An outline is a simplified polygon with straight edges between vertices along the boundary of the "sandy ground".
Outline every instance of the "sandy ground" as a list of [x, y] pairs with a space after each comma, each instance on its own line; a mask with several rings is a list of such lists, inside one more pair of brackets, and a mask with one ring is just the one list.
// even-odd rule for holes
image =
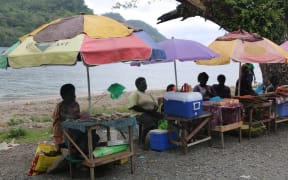
[[[0, 116], [0, 130], [7, 128], [8, 124], [6, 123], [13, 119], [21, 119], [31, 126], [39, 126], [36, 124], [31, 124], [31, 117], [52, 117], [53, 112], [55, 107], [57, 103], [61, 101], [60, 97], [55, 98], [51, 97], [51, 98], [27, 100], [17, 101], [17, 100], [6, 102], [0, 102], [0, 107], [1, 111]], [[127, 105], [127, 98], [131, 92], [126, 92], [118, 99], [111, 99], [109, 94], [103, 94], [92, 96], [91, 102], [92, 106], [92, 109], [114, 109], [118, 107], [123, 107]], [[88, 109], [88, 98], [83, 96], [79, 96], [81, 97], [77, 97], [77, 100], [80, 105], [81, 111], [84, 111]], [[159, 97], [163, 96], [163, 91], [159, 90], [160, 91], [150, 91], [155, 97]]]
[[[265, 180], [284, 180], [288, 179], [288, 173], [287, 169], [288, 161], [288, 124], [283, 123], [278, 126], [278, 131], [262, 135], [256, 138], [249, 140], [245, 137], [240, 144], [237, 137], [229, 135], [225, 135], [225, 148], [221, 149], [220, 139], [218, 134], [213, 134], [212, 143], [211, 148], [206, 142], [189, 148], [188, 152], [185, 156], [179, 147], [174, 150], [162, 152], [150, 151], [142, 151], [135, 142], [136, 155], [135, 158], [136, 166], [136, 170], [134, 174], [130, 174], [130, 163], [119, 165], [111, 164], [95, 168], [96, 175], [96, 179], [109, 179], [163, 180], [169, 179], [174, 180], [184, 180], [188, 179], [205, 180], [236, 180], [240, 179]], [[27, 176], [37, 145], [37, 143], [25, 143], [8, 150], [0, 151], [0, 179], [7, 180], [36, 179], [38, 180], [55, 179], [59, 180], [70, 179], [68, 171], [65, 171], [54, 174], [44, 174], [32, 177]], [[49, 100], [42, 100], [22, 102], [12, 102], [0, 104], [1, 112], [1, 121], [3, 130], [10, 118], [38, 116], [51, 116], [56, 103], [59, 99], [51, 99]], [[111, 101], [107, 95], [102, 97], [93, 107], [115, 107], [119, 105], [125, 105], [127, 94], [120, 99]], [[75, 179], [89, 179], [89, 171], [85, 168], [78, 168], [75, 172]], [[77, 98], [83, 109], [88, 106], [85, 98]], [[93, 102], [96, 102], [98, 97], [93, 97]], [[161, 96], [161, 91], [155, 95]]]

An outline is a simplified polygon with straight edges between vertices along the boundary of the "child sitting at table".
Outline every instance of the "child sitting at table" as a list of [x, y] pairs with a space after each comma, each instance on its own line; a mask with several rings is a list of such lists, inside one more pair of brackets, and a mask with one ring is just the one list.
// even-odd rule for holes
[[216, 94], [218, 96], [222, 98], [231, 98], [231, 92], [229, 87], [225, 85], [226, 78], [223, 74], [219, 74], [221, 75], [218, 75], [217, 80], [218, 80], [218, 84], [214, 84], [212, 87]]
[[207, 84], [209, 77], [207, 73], [205, 72], [201, 72], [200, 74], [199, 72], [198, 79], [197, 77], [199, 84], [194, 87], [193, 90], [195, 92], [200, 92], [202, 95], [204, 101], [208, 100], [213, 97], [217, 95], [214, 94], [216, 94], [211, 86], [207, 85]]
[[[53, 121], [53, 136], [54, 142], [58, 149], [59, 150], [62, 148], [67, 148], [67, 147], [64, 141], [64, 136], [63, 131], [61, 127], [61, 123], [66, 120], [68, 119], [72, 120], [75, 119], [75, 120], [80, 118], [80, 107], [77, 101], [76, 100], [75, 89], [74, 85], [70, 84], [65, 84], [61, 87], [60, 92], [60, 94], [62, 98], [61, 102], [57, 104], [52, 117]], [[82, 132], [78, 130], [70, 129], [69, 131], [71, 135], [73, 140], [78, 144], [80, 148], [87, 152], [88, 151], [87, 138], [87, 134], [83, 133]], [[93, 144], [95, 145], [99, 140], [99, 136], [98, 136], [95, 131], [95, 135], [93, 138]]]

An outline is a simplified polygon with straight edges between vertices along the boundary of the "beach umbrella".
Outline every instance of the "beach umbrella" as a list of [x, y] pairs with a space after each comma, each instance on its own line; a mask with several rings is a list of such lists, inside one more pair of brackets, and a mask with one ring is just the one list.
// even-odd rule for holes
[[177, 60], [181, 62], [187, 61], [204, 60], [214, 58], [219, 56], [218, 54], [204, 45], [198, 42], [192, 40], [178, 39], [173, 38], [171, 39], [165, 40], [158, 43], [159, 46], [165, 51], [166, 55], [166, 56], [165, 60], [162, 60], [150, 62], [133, 62], [132, 65], [151, 64], [157, 63], [172, 62], [174, 63], [174, 68], [176, 87], [178, 87], [177, 68]]
[[285, 50], [288, 51], [288, 41], [286, 41], [279, 46], [281, 47]]
[[33, 67], [49, 65], [75, 65], [77, 61], [83, 61], [83, 63], [87, 68], [88, 95], [89, 105], [89, 110], [91, 107], [91, 101], [90, 82], [89, 67], [103, 64], [107, 64], [126, 61], [150, 60], [157, 59], [162, 59], [166, 57], [165, 53], [151, 38], [148, 34], [141, 30], [135, 31], [129, 27], [109, 17], [93, 15], [79, 15], [57, 19], [41, 26], [29, 33], [19, 38], [19, 41], [0, 56], [0, 64], [3, 67], [21, 68], [28, 67]]
[[[219, 37], [208, 46], [210, 48], [216, 52], [221, 56], [219, 57], [204, 61], [196, 61], [197, 64], [202, 65], [221, 65], [228, 64], [232, 61], [239, 62], [240, 66], [239, 67], [239, 80], [240, 78], [240, 73], [241, 63], [287, 63], [288, 54], [285, 50], [278, 45], [267, 39], [255, 33], [247, 32], [243, 30], [239, 30], [229, 33], [228, 33], [223, 36]], [[238, 91], [240, 94], [240, 84], [238, 87]]]

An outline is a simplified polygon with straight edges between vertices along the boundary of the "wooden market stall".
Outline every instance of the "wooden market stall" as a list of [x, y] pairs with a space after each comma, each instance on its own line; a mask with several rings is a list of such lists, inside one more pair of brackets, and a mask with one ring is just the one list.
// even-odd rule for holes
[[[210, 113], [205, 113], [198, 116], [192, 117], [193, 118], [174, 116], [166, 115], [165, 119], [168, 121], [168, 131], [169, 139], [170, 143], [174, 144], [178, 146], [182, 146], [184, 154], [187, 154], [188, 148], [189, 147], [203, 142], [210, 141], [211, 139], [210, 125], [211, 115]], [[175, 130], [175, 127], [179, 133], [180, 132], [181, 132], [178, 140], [172, 137]], [[201, 135], [201, 138], [200, 136], [196, 135]]]
[[221, 136], [221, 143], [223, 149], [224, 147], [224, 132], [231, 131], [237, 129], [239, 130], [239, 142], [241, 142], [242, 136], [241, 126], [243, 124], [241, 116], [241, 105], [237, 99], [230, 99], [226, 98], [228, 99], [223, 99], [220, 101], [204, 101], [203, 104], [203, 110], [206, 111], [210, 112], [212, 114], [210, 126], [211, 126], [211, 131], [219, 132]]
[[[90, 168], [90, 179], [93, 180], [95, 179], [94, 172], [94, 168], [98, 166], [119, 160], [126, 158], [130, 158], [131, 166], [131, 173], [134, 173], [134, 159], [133, 138], [133, 134], [132, 127], [136, 126], [136, 121], [135, 117], [125, 117], [125, 118], [105, 120], [97, 120], [93, 119], [84, 121], [80, 120], [64, 121], [61, 125], [64, 130], [64, 134], [67, 139], [76, 149], [81, 155], [85, 160], [81, 163]], [[96, 129], [103, 128], [107, 130], [107, 139], [110, 140], [110, 128], [112, 127], [119, 130], [128, 130], [128, 149], [124, 151], [109, 155], [102, 157], [94, 157], [93, 152], [94, 151], [93, 147], [94, 147], [92, 139], [92, 132]], [[70, 133], [69, 134], [69, 129], [74, 129], [79, 130], [85, 133], [87, 133], [88, 137], [88, 148], [89, 152], [90, 153], [86, 154], [73, 139]], [[70, 163], [70, 172], [72, 176], [73, 171]]]
[[281, 123], [286, 122], [288, 121], [288, 93], [283, 92], [279, 91], [275, 91], [277, 92], [265, 93], [267, 94], [262, 94], [261, 97], [266, 98], [266, 99], [271, 101], [272, 103], [272, 113], [273, 119], [274, 131], [277, 132], [277, 124]]
[[233, 97], [240, 100], [239, 101], [243, 106], [243, 123], [244, 125], [248, 125], [248, 138], [251, 139], [252, 135], [252, 131], [253, 127], [258, 126], [265, 126], [266, 132], [269, 133], [270, 131], [271, 123], [273, 122], [272, 109], [272, 102], [265, 98], [258, 96], [244, 95], [246, 96], [237, 96]]

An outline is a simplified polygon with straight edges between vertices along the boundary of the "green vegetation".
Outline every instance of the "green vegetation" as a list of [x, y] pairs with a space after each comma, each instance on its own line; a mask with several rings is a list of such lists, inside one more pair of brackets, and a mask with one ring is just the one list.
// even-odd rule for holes
[[13, 126], [24, 123], [24, 120], [23, 119], [13, 118], [9, 120], [8, 124], [9, 126]]
[[7, 134], [7, 138], [16, 138], [25, 136], [27, 133], [27, 131], [21, 128], [17, 129], [12, 128], [12, 129], [9, 130]]
[[[32, 117], [29, 119], [33, 122], [39, 122], [43, 123], [48, 122], [52, 122], [52, 121], [51, 117]], [[25, 123], [25, 120], [18, 118], [13, 118], [9, 120], [8, 125], [10, 126], [14, 126]]]
[[157, 42], [164, 41], [162, 40], [168, 39], [160, 33], [159, 33], [157, 29], [144, 22], [140, 20], [126, 20], [118, 13], [106, 13], [102, 15], [115, 19], [119, 21], [125, 22], [129, 25], [133, 27], [142, 29], [143, 30], [148, 34]]
[[13, 44], [17, 41], [19, 37], [24, 35], [30, 32], [37, 27], [54, 19], [74, 15], [78, 15], [82, 12], [89, 14], [91, 14], [94, 12], [84, 4], [84, 0], [20, 0], [14, 1], [0, 0], [0, 25], [1, 29], [0, 34], [1, 43], [0, 46], [9, 46]]
[[107, 109], [109, 108], [97, 109], [92, 109], [91, 114], [92, 114], [94, 115], [103, 113], [108, 114], [112, 114], [114, 112], [127, 113], [131, 111], [126, 107], [125, 106], [123, 107], [115, 108], [109, 109], [111, 108]]
[[6, 141], [7, 143], [11, 141], [14, 137], [16, 139], [16, 143], [32, 142], [36, 142], [40, 140], [49, 140], [52, 134], [52, 130], [51, 128], [47, 129], [28, 129], [20, 128], [14, 129], [16, 128], [11, 128], [11, 129], [4, 131], [0, 132], [0, 142]]
[[[78, 15], [82, 12], [88, 14], [93, 14], [93, 11], [84, 4], [84, 0], [20, 0], [14, 1], [0, 0], [0, 28], [1, 26], [0, 35], [0, 47], [8, 47], [18, 41], [18, 38], [30, 32], [35, 29], [41, 25], [62, 17], [66, 17], [76, 15]], [[136, 27], [137, 27], [145, 31], [155, 39], [155, 41], [160, 41], [166, 38], [161, 34], [154, 28], [147, 24], [142, 21], [134, 20], [130, 20], [126, 23]], [[108, 13], [103, 15], [125, 22], [125, 19], [121, 15], [113, 13]]]
[[[40, 141], [41, 140], [48, 140], [51, 138], [52, 134], [52, 127], [50, 128], [41, 129], [15, 128], [11, 128], [4, 131], [0, 131], [0, 143], [4, 141], [9, 142], [14, 138], [16, 139], [16, 143], [18, 143], [31, 142], [31, 143]], [[91, 113], [92, 115], [103, 113], [110, 114], [114, 112], [126, 113], [131, 111], [125, 106], [122, 107], [115, 108], [111, 108], [93, 109]], [[34, 122], [42, 122], [40, 123], [52, 122], [50, 117], [31, 117], [30, 119]], [[12, 118], [8, 123], [9, 126], [14, 126], [24, 123], [26, 122], [22, 119]]]
[[32, 122], [43, 122], [41, 123], [48, 122], [52, 122], [52, 121], [51, 117], [31, 117], [30, 120], [31, 118]]

